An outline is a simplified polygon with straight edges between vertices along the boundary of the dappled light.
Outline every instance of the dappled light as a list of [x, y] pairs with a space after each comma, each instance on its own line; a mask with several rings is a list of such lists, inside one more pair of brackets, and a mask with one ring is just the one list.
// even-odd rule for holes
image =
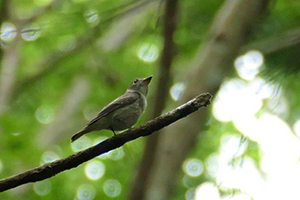
[[105, 171], [105, 165], [100, 161], [92, 161], [87, 164], [86, 163], [85, 170], [85, 174], [88, 179], [93, 180], [97, 180], [99, 179], [104, 175]]
[[188, 175], [192, 177], [196, 177], [201, 175], [203, 171], [203, 166], [202, 161], [201, 161], [198, 159], [189, 159], [185, 161], [183, 165], [183, 171]]
[[82, 186], [81, 184], [77, 190], [77, 195], [76, 197], [80, 200], [90, 200], [94, 199], [95, 195], [96, 195], [96, 191], [94, 187], [92, 185], [88, 184], [83, 184]]
[[90, 24], [92, 25], [90, 26], [96, 26], [99, 22], [99, 16], [97, 10], [93, 9], [89, 9], [91, 10], [87, 10], [85, 13], [85, 15], [86, 21]]
[[220, 198], [219, 192], [217, 187], [212, 183], [208, 182], [206, 182], [197, 187], [197, 188], [195, 192], [195, 199], [200, 200], [219, 200]]
[[91, 146], [92, 144], [92, 142], [88, 136], [83, 136], [81, 139], [74, 142], [70, 144], [72, 149], [74, 152], [78, 152], [83, 150]]
[[1, 40], [6, 41], [4, 42], [9, 42], [13, 40], [16, 36], [17, 34], [16, 30], [16, 26], [14, 24], [10, 23], [3, 23], [1, 26]]
[[71, 0], [67, 1], [51, 0], [1, 0], [0, 8], [0, 200], [24, 199], [33, 200], [99, 200], [119, 199], [142, 200], [256, 200], [280, 199], [299, 200], [300, 170], [300, 66], [299, 14], [300, 6], [299, 1], [241, 0], [213, 1], [191, 0], [184, 1], [172, 0]]
[[38, 182], [33, 184], [33, 188], [35, 193], [40, 196], [44, 196], [50, 193], [52, 188], [51, 182], [48, 180], [44, 180], [46, 181]]
[[54, 113], [53, 109], [49, 106], [41, 106], [36, 110], [35, 114], [35, 118], [36, 116], [37, 121], [43, 124], [48, 124], [54, 120]]
[[183, 83], [177, 83], [173, 85], [170, 90], [170, 94], [172, 98], [174, 101], [178, 101], [181, 97], [186, 87], [187, 86]]
[[108, 157], [112, 160], [119, 160], [124, 157], [124, 152], [123, 147], [120, 147], [120, 148], [113, 150], [108, 153]]
[[57, 160], [60, 159], [59, 155], [57, 153], [49, 151], [48, 151], [44, 153], [43, 154], [41, 160], [41, 165], [45, 164], [46, 163], [52, 162]]
[[109, 197], [115, 197], [119, 196], [122, 190], [122, 187], [120, 183], [119, 182], [119, 181], [112, 179], [105, 181], [103, 187], [104, 193]]
[[154, 44], [147, 43], [145, 44], [144, 44], [140, 47], [138, 51], [138, 55], [139, 59], [140, 59], [145, 62], [150, 62], [148, 63], [156, 61], [159, 55], [159, 51], [158, 47]]
[[27, 41], [33, 41], [37, 39], [38, 39], [38, 38], [40, 35], [40, 29], [39, 27], [35, 25], [33, 25], [25, 27], [22, 31], [22, 35], [21, 33], [23, 39]]
[[260, 68], [262, 65], [264, 61], [264, 59], [262, 53], [258, 51], [249, 51], [244, 55], [237, 58], [234, 63], [236, 69], [239, 76], [244, 79], [247, 80], [251, 80], [255, 78], [255, 77], [259, 72]]

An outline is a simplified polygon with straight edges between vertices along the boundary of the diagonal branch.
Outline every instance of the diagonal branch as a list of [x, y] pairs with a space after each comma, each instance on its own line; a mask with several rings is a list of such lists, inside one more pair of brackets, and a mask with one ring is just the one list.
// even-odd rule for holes
[[209, 93], [205, 93], [200, 95], [195, 98], [171, 111], [152, 120], [140, 126], [124, 132], [118, 135], [108, 139], [90, 148], [68, 157], [60, 160], [43, 165], [43, 166], [32, 169], [20, 174], [1, 180], [0, 181], [0, 192], [28, 183], [43, 180], [54, 176], [59, 173], [76, 167], [81, 164], [97, 156], [108, 152], [119, 147], [128, 142], [143, 136], [147, 136], [152, 134], [153, 132], [157, 131], [194, 112], [198, 110], [199, 108], [208, 106], [210, 104], [212, 97]]
[[270, 54], [289, 48], [300, 44], [300, 29], [298, 26], [297, 28], [282, 33], [276, 34], [264, 39], [257, 41], [251, 43], [243, 47], [240, 52], [244, 53], [250, 50], [258, 50], [264, 54]]

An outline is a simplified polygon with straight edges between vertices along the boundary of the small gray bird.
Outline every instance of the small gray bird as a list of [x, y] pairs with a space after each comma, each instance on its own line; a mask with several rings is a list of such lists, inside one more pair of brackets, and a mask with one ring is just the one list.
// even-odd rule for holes
[[128, 88], [124, 94], [113, 101], [101, 110], [97, 117], [87, 124], [85, 128], [81, 131], [72, 136], [71, 142], [73, 142], [83, 135], [90, 132], [100, 130], [107, 129], [112, 131], [116, 136], [115, 131], [118, 131], [130, 128], [136, 123], [144, 112], [146, 108], [147, 104], [147, 100], [148, 86], [153, 76], [149, 76], [151, 77], [135, 79], [132, 83]]

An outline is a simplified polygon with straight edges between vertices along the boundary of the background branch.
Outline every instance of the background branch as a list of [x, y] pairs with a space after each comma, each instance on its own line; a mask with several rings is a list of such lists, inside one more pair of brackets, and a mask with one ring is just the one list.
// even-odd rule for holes
[[162, 129], [163, 127], [167, 126], [176, 121], [198, 110], [199, 108], [208, 106], [210, 104], [212, 96], [208, 93], [206, 93], [198, 96], [192, 100], [177, 108], [140, 126], [124, 132], [114, 137], [108, 139], [86, 150], [80, 152], [76, 154], [70, 156], [64, 159], [58, 160], [30, 170], [20, 174], [4, 179], [0, 181], [0, 192], [31, 182], [34, 182], [46, 179], [66, 170], [74, 168], [83, 163], [97, 156], [108, 152], [119, 147], [128, 142], [143, 136], [147, 136], [158, 130]]
[[80, 77], [81, 78], [76, 77], [68, 90], [65, 95], [61, 98], [62, 100], [61, 104], [58, 110], [57, 116], [54, 121], [44, 128], [41, 132], [38, 138], [38, 142], [42, 148], [45, 148], [51, 146], [66, 137], [69, 135], [63, 134], [69, 130], [74, 130], [75, 133], [77, 127], [74, 120], [74, 116], [81, 106], [83, 101], [88, 97], [88, 93], [90, 89], [90, 86], [86, 78]]
[[258, 41], [253, 42], [247, 45], [241, 49], [241, 53], [244, 53], [250, 50], [257, 50], [263, 53], [264, 54], [269, 54], [277, 52], [281, 50], [295, 46], [300, 44], [300, 29], [298, 26], [298, 28], [274, 35], [264, 39], [262, 39]]
[[[247, 38], [255, 26], [266, 12], [269, 0], [228, 0], [223, 3], [215, 17], [210, 30], [207, 35], [209, 36], [200, 46], [191, 64], [190, 70], [186, 79], [186, 89], [179, 103], [184, 102], [202, 91], [208, 91], [215, 94], [226, 76], [231, 69], [234, 60], [238, 54], [240, 49], [245, 43]], [[195, 146], [199, 133], [203, 133], [210, 113], [207, 109], [204, 113], [191, 115], [177, 123], [165, 129], [158, 142], [157, 152], [151, 172], [149, 175], [149, 183], [144, 195], [146, 200], [162, 200], [169, 199], [176, 185], [178, 176], [183, 162], [187, 155]]]
[[[165, 107], [167, 101], [168, 93], [172, 81], [171, 72], [171, 66], [174, 55], [174, 46], [173, 35], [176, 28], [176, 18], [178, 6], [178, 0], [167, 0], [165, 6], [165, 11], [163, 32], [164, 40], [164, 46], [161, 57], [160, 62], [160, 66], [158, 72], [158, 82], [156, 86], [155, 93], [153, 100], [152, 112], [149, 118], [152, 119], [160, 115]], [[156, 150], [159, 138], [159, 134], [155, 134], [148, 137], [146, 143], [143, 156], [140, 163], [135, 180], [134, 180], [129, 199], [134, 200], [142, 200], [148, 183], [148, 178], [155, 158]]]

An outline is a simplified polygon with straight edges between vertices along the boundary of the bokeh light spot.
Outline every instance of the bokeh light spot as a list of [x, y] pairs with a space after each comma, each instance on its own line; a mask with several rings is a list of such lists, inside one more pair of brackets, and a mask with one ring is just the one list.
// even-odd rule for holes
[[100, 161], [91, 161], [93, 162], [89, 162], [85, 167], [85, 173], [86, 177], [92, 180], [97, 180], [99, 179], [104, 175], [105, 171], [105, 165]]
[[183, 185], [187, 188], [190, 188], [194, 186], [193, 178], [185, 174], [182, 179], [182, 181]]
[[139, 48], [138, 53], [138, 57], [145, 62], [153, 62], [157, 60], [159, 54], [159, 50], [157, 46], [154, 44], [152, 44], [148, 43], [143, 45]]
[[194, 200], [195, 198], [195, 189], [193, 188], [189, 189], [188, 189], [185, 194], [185, 199], [188, 200]]
[[170, 90], [170, 94], [173, 100], [178, 101], [181, 97], [186, 87], [187, 86], [183, 83], [177, 83], [173, 85]]
[[92, 185], [86, 184], [84, 184], [80, 186], [77, 190], [77, 198], [80, 200], [90, 200], [94, 199], [95, 195], [96, 195], [96, 191], [94, 187]]
[[243, 142], [241, 138], [242, 136], [230, 134], [227, 134], [222, 136], [221, 141], [220, 152], [224, 158], [230, 160], [234, 158], [242, 155], [245, 151], [247, 149], [248, 143], [246, 140], [244, 141]]
[[41, 106], [36, 110], [35, 114], [35, 118], [36, 116], [37, 121], [43, 124], [47, 124], [53, 121], [54, 117], [54, 112], [52, 108], [48, 106]]
[[220, 168], [219, 159], [220, 161], [220, 156], [218, 154], [214, 153], [209, 156], [205, 162], [206, 167], [208, 175], [209, 175], [209, 177], [214, 179], [216, 177], [218, 172]]
[[83, 150], [86, 149], [92, 145], [92, 143], [90, 139], [86, 136], [83, 136], [81, 137], [77, 140], [71, 143], [71, 147], [74, 152], [78, 152]]
[[113, 160], [118, 160], [124, 157], [124, 151], [122, 147], [121, 147], [117, 149], [115, 149], [113, 150], [108, 153], [109, 158]]
[[54, 152], [48, 151], [46, 152], [42, 155], [42, 159], [41, 164], [43, 164], [55, 161], [61, 158]]
[[300, 120], [298, 120], [298, 122], [297, 120], [293, 126], [294, 133], [299, 137], [300, 137]]
[[13, 136], [17, 136], [21, 135], [21, 133], [17, 131], [12, 133]]
[[203, 164], [201, 160], [193, 158], [194, 159], [188, 159], [188, 160], [184, 162], [183, 167], [183, 171], [188, 175], [192, 177], [196, 177], [201, 175], [203, 171]]
[[208, 182], [205, 182], [196, 188], [196, 190], [195, 199], [200, 200], [220, 200], [220, 196], [218, 188], [212, 183]]
[[1, 27], [1, 40], [8, 42], [13, 40], [16, 37], [17, 33], [15, 25], [11, 23], [3, 23]]
[[40, 28], [38, 26], [34, 25], [30, 25], [30, 26], [25, 27], [22, 31], [21, 35], [24, 40], [29, 41], [33, 41], [37, 39], [40, 35]]
[[51, 182], [49, 180], [45, 180], [43, 181], [34, 183], [33, 186], [33, 190], [34, 188], [35, 193], [41, 196], [44, 196], [50, 193], [51, 189]]
[[238, 57], [235, 61], [234, 65], [237, 71], [238, 75], [242, 78], [246, 80], [251, 80], [255, 78], [255, 77], [259, 72], [259, 70], [262, 65], [264, 61], [263, 54], [258, 51], [249, 51], [249, 52], [242, 56]]
[[1, 160], [0, 161], [0, 174], [2, 172], [3, 168], [3, 164]]
[[110, 197], [116, 197], [120, 195], [122, 188], [121, 184], [116, 180], [111, 179], [106, 181], [105, 182], [103, 186], [103, 189], [106, 195]]
[[93, 9], [89, 9], [91, 10], [87, 10], [84, 15], [87, 22], [91, 24], [93, 26], [97, 25], [99, 22], [99, 16], [97, 10]]
[[227, 81], [223, 84], [222, 84], [221, 88], [216, 97], [213, 106], [213, 114], [216, 119], [222, 122], [228, 122], [234, 120], [238, 120], [254, 116], [259, 110], [262, 106], [262, 99], [254, 92], [253, 88], [250, 88], [248, 84], [246, 84], [243, 80], [239, 79], [234, 79]]

